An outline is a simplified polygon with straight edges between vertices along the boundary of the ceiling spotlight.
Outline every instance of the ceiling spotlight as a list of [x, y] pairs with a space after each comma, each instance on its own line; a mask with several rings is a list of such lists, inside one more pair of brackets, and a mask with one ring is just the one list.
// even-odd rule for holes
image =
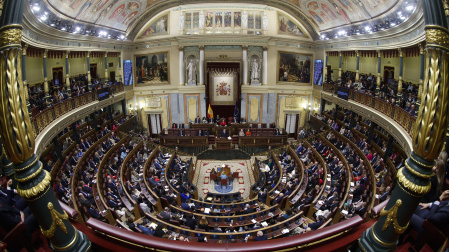
[[395, 25], [396, 27], [396, 23], [392, 23], [394, 22], [390, 23], [390, 26], [394, 27]]
[[82, 29], [80, 27], [76, 27], [75, 30], [77, 32], [78, 32]]
[[41, 21], [43, 21], [47, 20], [47, 16], [46, 15], [42, 15], [40, 18]]
[[33, 6], [32, 9], [32, 10], [36, 12], [40, 11], [40, 9], [39, 4], [38, 6], [37, 4]]
[[367, 32], [371, 31], [371, 27], [367, 26], [365, 26], [365, 29]]
[[410, 5], [406, 7], [407, 12], [408, 11], [412, 11], [414, 8], [414, 6], [412, 5]]
[[64, 31], [66, 30], [66, 27], [61, 27], [61, 30]]

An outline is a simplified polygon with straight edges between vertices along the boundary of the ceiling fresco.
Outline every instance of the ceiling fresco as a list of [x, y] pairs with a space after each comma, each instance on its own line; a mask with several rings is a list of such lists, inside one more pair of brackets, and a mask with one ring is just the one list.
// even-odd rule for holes
[[77, 20], [107, 27], [125, 31], [145, 10], [158, 2], [163, 1], [164, 0], [83, 0], [47, 0], [50, 5], [56, 10], [61, 13]]
[[[308, 1], [303, 1], [299, 4], [294, 4], [301, 8], [310, 19], [321, 31], [366, 20], [376, 17], [390, 10], [398, 1], [396, 0], [312, 0]], [[290, 0], [289, 2], [294, 3], [299, 1]]]
[[[45, 0], [54, 9], [61, 14], [68, 16], [76, 20], [123, 31], [127, 31], [132, 26], [134, 22], [140, 18], [146, 18], [143, 14], [153, 7], [157, 9], [160, 3], [168, 4], [174, 0]], [[308, 17], [310, 23], [314, 24], [316, 30], [322, 31], [349, 24], [374, 18], [390, 10], [399, 0], [279, 0], [279, 3], [283, 2], [289, 6], [295, 5], [298, 11]], [[261, 1], [260, 4], [266, 4], [271, 5], [270, 1]], [[192, 0], [188, 3], [196, 3]], [[246, 2], [251, 3], [254, 1], [247, 1]], [[199, 0], [202, 3], [206, 2]]]

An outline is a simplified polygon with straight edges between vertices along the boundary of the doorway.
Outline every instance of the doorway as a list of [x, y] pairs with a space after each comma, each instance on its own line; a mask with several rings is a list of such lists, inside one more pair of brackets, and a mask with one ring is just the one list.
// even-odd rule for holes
[[394, 67], [389, 67], [385, 66], [384, 69], [384, 83], [392, 83], [394, 80]]
[[54, 68], [52, 69], [53, 81], [54, 87], [57, 88], [63, 86], [63, 67], [57, 67], [59, 68]]
[[162, 114], [148, 114], [147, 116], [148, 124], [149, 136], [152, 137], [156, 137], [162, 132], [161, 115]]
[[298, 134], [299, 116], [299, 114], [286, 114], [285, 121], [285, 130], [288, 137], [294, 137], [296, 140], [296, 138]]
[[113, 83], [115, 83], [115, 71], [111, 71], [109, 74], [109, 81]]
[[96, 79], [97, 77], [97, 65], [96, 63], [94, 64], [90, 64], [90, 70], [91, 78]]
[[329, 65], [326, 66], [327, 79], [326, 81], [328, 82], [332, 80], [332, 73], [331, 66]]

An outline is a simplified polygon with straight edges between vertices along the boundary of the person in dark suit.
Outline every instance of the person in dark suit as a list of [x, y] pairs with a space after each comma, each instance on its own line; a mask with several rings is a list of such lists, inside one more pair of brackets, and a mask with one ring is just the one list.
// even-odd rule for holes
[[234, 116], [232, 122], [233, 123], [239, 123], [239, 122], [238, 118]]
[[189, 227], [190, 227], [191, 230], [195, 230], [196, 222], [196, 221], [193, 217], [193, 213], [190, 213], [188, 217], [186, 218], [185, 225]]
[[317, 218], [317, 222], [313, 223], [309, 223], [307, 229], [306, 227], [306, 232], [313, 231], [313, 230], [317, 230], [324, 222], [324, 217], [320, 215]]
[[185, 128], [184, 123], [179, 123], [178, 127], [179, 125], [179, 128], [184, 129]]
[[178, 134], [178, 136], [185, 136], [185, 132], [184, 134], [183, 130], [180, 130]]
[[201, 123], [201, 119], [198, 115], [195, 119], [195, 124], [197, 124]]
[[255, 241], [264, 241], [268, 239], [267, 235], [265, 235], [262, 231], [258, 231], [257, 234], [257, 235], [254, 240]]
[[224, 129], [223, 130], [221, 133], [220, 137], [223, 138], [227, 138], [229, 136], [227, 131], [228, 130]]
[[424, 230], [422, 223], [426, 220], [435, 225], [438, 229], [443, 230], [449, 225], [449, 190], [444, 190], [439, 199], [439, 201], [428, 203], [419, 203], [419, 205], [415, 211], [410, 221], [410, 226], [418, 231], [418, 235], [421, 236]]
[[201, 129], [199, 131], [198, 129], [197, 136], [203, 136], [203, 133]]

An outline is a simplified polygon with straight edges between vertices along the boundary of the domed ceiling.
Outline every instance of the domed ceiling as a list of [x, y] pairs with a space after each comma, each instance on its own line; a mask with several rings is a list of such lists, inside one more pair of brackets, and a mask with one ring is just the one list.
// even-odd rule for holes
[[[142, 27], [149, 19], [157, 15], [167, 9], [181, 5], [203, 3], [207, 9], [207, 3], [228, 3], [237, 2], [233, 0], [210, 1], [200, 0], [40, 0], [32, 0], [33, 3], [38, 2], [47, 4], [49, 10], [61, 17], [66, 17], [73, 21], [106, 28], [110, 28], [119, 31], [128, 33], [128, 35], [135, 36], [136, 31]], [[310, 32], [316, 34], [336, 28], [374, 19], [399, 8], [398, 0], [295, 0], [245, 0], [238, 3], [261, 4], [278, 8], [292, 15], [305, 25]]]

